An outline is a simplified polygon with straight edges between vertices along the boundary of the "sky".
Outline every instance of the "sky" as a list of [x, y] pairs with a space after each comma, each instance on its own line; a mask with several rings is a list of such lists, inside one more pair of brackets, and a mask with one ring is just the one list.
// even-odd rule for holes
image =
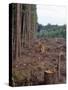
[[37, 5], [37, 11], [38, 23], [45, 25], [49, 24], [48, 23], [52, 24], [56, 24], [61, 25], [66, 24], [66, 8], [63, 6], [49, 6], [41, 5]]

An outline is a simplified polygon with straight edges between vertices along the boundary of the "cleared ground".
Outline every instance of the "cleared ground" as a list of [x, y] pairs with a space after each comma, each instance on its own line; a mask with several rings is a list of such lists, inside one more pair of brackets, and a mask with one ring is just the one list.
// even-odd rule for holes
[[[21, 60], [19, 60], [14, 63], [13, 64], [13, 68], [12, 66], [13, 72], [13, 85], [17, 86], [24, 85], [22, 86], [29, 85], [37, 85], [48, 84], [45, 78], [45, 72], [49, 74], [53, 73], [54, 75], [55, 73], [54, 77], [51, 77], [50, 82], [49, 80], [50, 84], [54, 84], [65, 83], [66, 81], [66, 42], [64, 38], [53, 38], [51, 39], [38, 39], [33, 42], [30, 48], [26, 47], [27, 48], [22, 49], [22, 55]], [[39, 40], [43, 45], [41, 45], [45, 47], [45, 48], [44, 52], [41, 51], [38, 45]], [[60, 73], [59, 70], [59, 65], [60, 67]], [[48, 75], [47, 78], [49, 77]]]

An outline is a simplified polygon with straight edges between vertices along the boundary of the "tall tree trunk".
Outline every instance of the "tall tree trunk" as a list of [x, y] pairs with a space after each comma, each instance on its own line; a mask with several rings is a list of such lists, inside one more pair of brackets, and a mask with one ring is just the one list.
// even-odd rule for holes
[[14, 60], [14, 52], [15, 54], [14, 50], [15, 46], [14, 48], [14, 10], [13, 9], [14, 5], [12, 5], [12, 60]]
[[20, 4], [17, 4], [17, 32], [16, 45], [16, 60], [20, 59], [21, 51], [21, 13]]
[[28, 25], [29, 37], [28, 36], [29, 40], [29, 49], [30, 47], [30, 41], [31, 37], [30, 39], [31, 34], [30, 36], [31, 26], [31, 5], [29, 5], [28, 8]]

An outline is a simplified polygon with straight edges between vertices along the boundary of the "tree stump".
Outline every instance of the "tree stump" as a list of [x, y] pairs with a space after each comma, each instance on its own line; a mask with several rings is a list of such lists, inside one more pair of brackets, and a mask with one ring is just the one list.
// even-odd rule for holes
[[50, 70], [46, 70], [44, 73], [44, 84], [55, 84], [56, 82], [56, 72]]

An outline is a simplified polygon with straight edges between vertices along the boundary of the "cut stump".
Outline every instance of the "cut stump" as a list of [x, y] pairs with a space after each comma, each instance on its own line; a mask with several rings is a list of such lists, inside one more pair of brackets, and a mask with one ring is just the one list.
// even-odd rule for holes
[[46, 70], [44, 73], [44, 83], [47, 84], [55, 84], [56, 82], [56, 72], [50, 70]]

